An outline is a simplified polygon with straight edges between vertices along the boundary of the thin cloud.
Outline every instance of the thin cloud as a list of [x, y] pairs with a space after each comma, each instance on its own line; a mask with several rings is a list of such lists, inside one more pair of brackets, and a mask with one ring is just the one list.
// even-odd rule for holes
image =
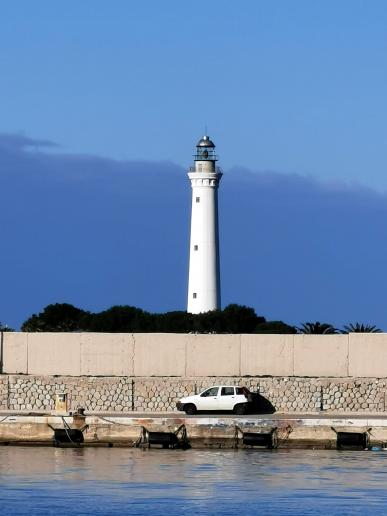
[[254, 170], [243, 167], [233, 167], [227, 171], [230, 175], [230, 180], [252, 183], [262, 188], [278, 186], [281, 190], [302, 192], [306, 190], [310, 192], [333, 194], [331, 193], [342, 193], [368, 195], [382, 198], [386, 197], [386, 192], [381, 192], [358, 182], [339, 179], [334, 179], [324, 180], [309, 176], [302, 175], [295, 173], [289, 173], [267, 170]]
[[60, 146], [53, 141], [42, 139], [36, 139], [26, 136], [22, 133], [16, 133], [12, 134], [4, 133], [0, 133], [0, 148], [6, 149], [21, 150], [25, 150], [55, 148]]

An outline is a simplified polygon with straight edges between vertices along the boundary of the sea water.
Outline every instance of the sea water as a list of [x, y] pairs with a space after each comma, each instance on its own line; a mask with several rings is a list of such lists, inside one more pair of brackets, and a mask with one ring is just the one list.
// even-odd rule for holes
[[0, 515], [27, 515], [166, 515], [170, 516], [186, 514], [199, 515], [346, 515], [387, 514], [387, 452], [358, 451], [266, 450], [148, 450], [121, 448], [89, 448], [69, 449], [45, 447], [0, 447]]

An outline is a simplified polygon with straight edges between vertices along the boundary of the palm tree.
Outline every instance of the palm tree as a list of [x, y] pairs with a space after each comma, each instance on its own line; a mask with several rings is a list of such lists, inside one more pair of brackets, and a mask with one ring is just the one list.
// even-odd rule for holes
[[344, 326], [342, 331], [341, 329], [341, 333], [380, 333], [383, 331], [381, 330], [375, 326], [363, 324], [357, 322], [354, 324], [350, 323], [350, 324]]
[[337, 329], [330, 324], [326, 323], [321, 323], [317, 321], [316, 323], [308, 322], [304, 323], [299, 327], [297, 329], [298, 333], [305, 334], [336, 334], [338, 333]]

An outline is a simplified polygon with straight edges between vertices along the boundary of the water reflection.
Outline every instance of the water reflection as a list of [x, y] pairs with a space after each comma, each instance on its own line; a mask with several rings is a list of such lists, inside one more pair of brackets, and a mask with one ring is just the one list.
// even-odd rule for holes
[[190, 511], [196, 514], [248, 515], [259, 514], [343, 514], [384, 514], [387, 501], [387, 453], [289, 450], [285, 451], [225, 450], [145, 450], [118, 448], [89, 448], [71, 449], [15, 447], [0, 447], [0, 486], [1, 514], [30, 515], [59, 512], [70, 515], [81, 514], [156, 514], [181, 515], [182, 511]]

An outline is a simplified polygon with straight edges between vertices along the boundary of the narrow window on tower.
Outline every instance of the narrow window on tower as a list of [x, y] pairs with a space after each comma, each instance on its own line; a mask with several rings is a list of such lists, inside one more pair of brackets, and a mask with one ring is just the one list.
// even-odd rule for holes
[[194, 251], [197, 251], [198, 249], [198, 245], [194, 245]]
[[193, 298], [196, 299], [197, 297], [197, 293], [193, 293]]
[[200, 197], [196, 197], [196, 203], [199, 203], [200, 201]]

